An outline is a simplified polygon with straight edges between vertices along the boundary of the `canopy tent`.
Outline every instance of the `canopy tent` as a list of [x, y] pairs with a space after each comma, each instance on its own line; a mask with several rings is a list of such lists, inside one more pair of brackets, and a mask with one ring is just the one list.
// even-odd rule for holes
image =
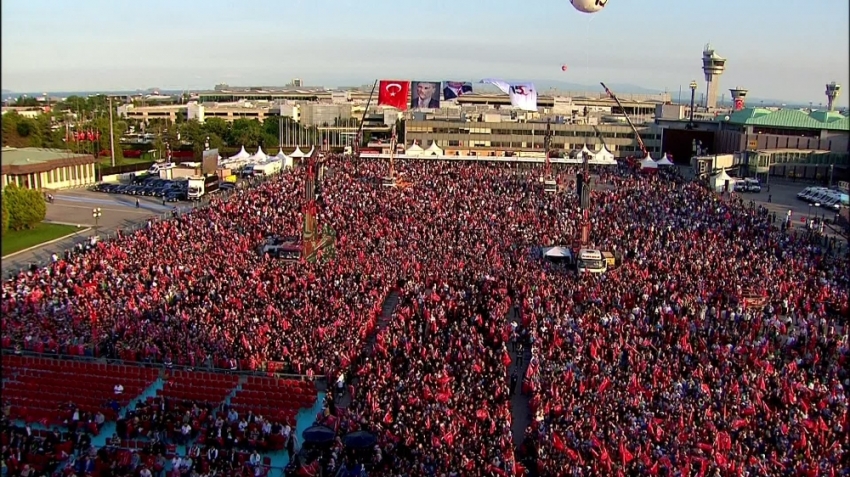
[[589, 154], [589, 160], [593, 160], [595, 156], [593, 152], [589, 149], [588, 149], [587, 145], [584, 145], [580, 152], [579, 150], [578, 159], [584, 160], [585, 154]]
[[675, 164], [669, 160], [667, 154], [664, 154], [662, 158], [655, 163], [659, 166], [672, 166]]
[[614, 154], [612, 153], [603, 145], [602, 149], [599, 152], [595, 153], [593, 159], [589, 161], [589, 163], [598, 164], [612, 165], [616, 164], [616, 160]]
[[228, 158], [230, 160], [235, 160], [246, 159], [252, 156], [251, 155], [251, 154], [246, 151], [244, 146], [242, 146], [240, 151], [235, 155]]
[[435, 141], [433, 141], [429, 147], [424, 151], [425, 155], [432, 156], [443, 156], [444, 152], [441, 148], [437, 146]]
[[[728, 175], [724, 169], [721, 172], [710, 179], [710, 184], [713, 190], [720, 192], [725, 190], [730, 192], [734, 190], [736, 179]], [[725, 188], [728, 182], [728, 189]]]
[[414, 156], [414, 157], [423, 155], [425, 151], [418, 145], [415, 142], [405, 151], [405, 155], [410, 156]]
[[543, 259], [553, 262], [572, 262], [573, 258], [572, 252], [569, 248], [561, 246], [554, 246], [550, 247], [543, 248]]
[[650, 157], [646, 157], [646, 158], [640, 161], [641, 170], [642, 169], [656, 169], [658, 168], [658, 164]]
[[278, 153], [275, 157], [275, 159], [281, 161], [283, 168], [293, 168], [293, 159], [285, 154], [281, 147]]
[[313, 154], [315, 150], [315, 146], [314, 146], [312, 147], [311, 147], [310, 151], [304, 154], [304, 157], [311, 157]]
[[301, 158], [305, 157], [305, 155], [303, 151], [301, 151], [300, 147], [297, 146], [295, 151], [290, 155], [290, 157], [295, 158]]
[[267, 160], [268, 160], [269, 156], [262, 150], [261, 146], [259, 146], [257, 152], [253, 155], [252, 155], [250, 159], [255, 162], [263, 162]]

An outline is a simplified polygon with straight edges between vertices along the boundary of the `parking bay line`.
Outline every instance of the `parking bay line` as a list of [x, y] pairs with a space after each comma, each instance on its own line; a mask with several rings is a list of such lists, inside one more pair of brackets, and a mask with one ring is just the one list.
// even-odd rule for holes
[[[172, 209], [164, 209], [161, 211], [148, 209], [144, 207], [140, 208], [140, 210], [132, 210], [135, 208], [131, 206], [126, 206], [128, 207], [120, 209], [114, 208], [98, 207], [103, 211], [112, 211], [124, 213], [148, 214], [155, 213], [159, 213], [167, 211]], [[66, 204], [60, 204], [54, 203], [53, 206], [63, 207], [85, 209], [90, 210], [93, 208], [89, 206], [74, 205]], [[163, 207], [158, 205], [154, 205], [154, 207]]]

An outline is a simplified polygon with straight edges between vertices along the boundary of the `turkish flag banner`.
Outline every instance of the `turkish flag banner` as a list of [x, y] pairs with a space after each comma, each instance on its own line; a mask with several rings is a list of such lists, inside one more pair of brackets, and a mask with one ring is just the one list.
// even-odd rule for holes
[[388, 80], [380, 80], [379, 87], [378, 105], [384, 105], [393, 107], [402, 111], [407, 110], [409, 101], [408, 100], [410, 84], [408, 81]]

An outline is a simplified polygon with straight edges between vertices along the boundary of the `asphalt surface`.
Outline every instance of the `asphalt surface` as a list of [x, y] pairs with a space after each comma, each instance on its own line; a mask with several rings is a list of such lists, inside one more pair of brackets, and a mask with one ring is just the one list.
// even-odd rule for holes
[[[803, 218], [809, 220], [814, 217], [825, 218], [831, 221], [835, 218], [836, 210], [823, 207], [817, 207], [796, 197], [795, 195], [811, 185], [805, 183], [799, 184], [788, 182], [770, 184], [768, 188], [764, 184], [760, 193], [735, 193], [746, 201], [753, 201], [757, 204], [765, 207], [772, 212], [776, 212], [778, 221], [783, 220], [790, 209], [793, 226], [795, 228], [804, 226]], [[832, 235], [836, 233], [828, 226], [825, 230], [825, 235]], [[846, 216], [847, 210], [843, 209], [842, 214]]]
[[[70, 190], [56, 193], [54, 203], [48, 203], [45, 221], [73, 225], [77, 225], [82, 229], [92, 227], [88, 232], [76, 234], [60, 241], [2, 259], [2, 273], [4, 278], [34, 263], [39, 265], [48, 263], [53, 253], [62, 256], [65, 250], [70, 250], [77, 244], [91, 239], [96, 231], [101, 236], [113, 235], [118, 229], [131, 230], [144, 224], [149, 219], [167, 214], [176, 207], [182, 211], [190, 210], [193, 204], [184, 202], [170, 203], [164, 206], [159, 198], [147, 197], [139, 197], [140, 207], [136, 208], [135, 203], [137, 196], [101, 193], [84, 190]], [[93, 216], [94, 208], [99, 208], [102, 214], [96, 222]]]

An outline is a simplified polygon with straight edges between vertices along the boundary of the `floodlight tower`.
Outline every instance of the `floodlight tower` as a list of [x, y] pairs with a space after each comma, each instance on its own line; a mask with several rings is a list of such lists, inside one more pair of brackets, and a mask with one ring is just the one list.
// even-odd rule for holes
[[841, 85], [834, 81], [826, 85], [826, 89], [825, 93], [827, 97], [827, 111], [834, 111], [835, 101], [840, 96]]
[[733, 107], [734, 111], [738, 111], [742, 110], [745, 106], [745, 99], [749, 90], [740, 87], [736, 87], [729, 90], [732, 96], [733, 103]]
[[707, 85], [705, 97], [705, 105], [706, 110], [712, 110], [716, 108], [717, 97], [719, 86], [719, 78], [725, 71], [726, 58], [720, 57], [710, 45], [706, 44], [703, 53], [703, 69]]

